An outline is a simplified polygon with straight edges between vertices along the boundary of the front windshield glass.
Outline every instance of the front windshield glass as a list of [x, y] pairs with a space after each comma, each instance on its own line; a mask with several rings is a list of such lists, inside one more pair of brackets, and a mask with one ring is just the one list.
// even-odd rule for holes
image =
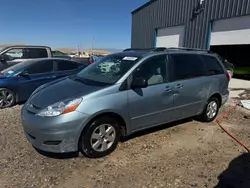
[[114, 55], [109, 55], [105, 57], [101, 58], [94, 63], [90, 65], [77, 74], [77, 78], [87, 81], [90, 81], [104, 84], [111, 85], [118, 81], [122, 76], [138, 62], [141, 58], [137, 56], [129, 56], [117, 54], [112, 54]]

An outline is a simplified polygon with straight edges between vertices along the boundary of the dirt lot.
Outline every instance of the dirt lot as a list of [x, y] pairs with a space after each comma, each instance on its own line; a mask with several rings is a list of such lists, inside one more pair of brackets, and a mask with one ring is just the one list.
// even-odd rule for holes
[[[165, 187], [200, 187], [227, 187], [224, 183], [228, 183], [234, 187], [250, 187], [250, 155], [244, 154], [244, 150], [223, 132], [215, 123], [205, 124], [194, 121], [184, 121], [169, 125], [165, 125], [159, 128], [140, 133], [124, 142], [120, 143], [118, 149], [108, 157], [100, 159], [88, 159], [84, 157], [73, 157], [73, 155], [61, 156], [62, 155], [45, 156], [38, 153], [25, 139], [20, 122], [20, 106], [0, 111], [0, 187], [76, 187], [103, 187], [108, 188], [131, 187], [131, 188], [144, 187], [154, 188]], [[224, 120], [225, 127], [249, 146], [250, 146], [250, 123], [249, 114], [239, 111], [230, 114], [229, 118]]]

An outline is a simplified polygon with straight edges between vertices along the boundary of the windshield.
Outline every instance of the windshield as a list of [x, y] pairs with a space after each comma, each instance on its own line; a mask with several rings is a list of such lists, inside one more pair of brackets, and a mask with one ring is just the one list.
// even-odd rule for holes
[[24, 68], [30, 64], [34, 62], [31, 60], [27, 60], [27, 61], [20, 63], [14, 65], [2, 71], [1, 70], [1, 75], [6, 75], [13, 74], [15, 72]]
[[109, 55], [99, 59], [94, 63], [90, 65], [78, 73], [76, 77], [85, 81], [96, 82], [102, 84], [111, 85], [118, 81], [122, 76], [138, 62], [141, 58], [136, 56], [129, 56], [117, 54], [112, 54], [114, 55]]

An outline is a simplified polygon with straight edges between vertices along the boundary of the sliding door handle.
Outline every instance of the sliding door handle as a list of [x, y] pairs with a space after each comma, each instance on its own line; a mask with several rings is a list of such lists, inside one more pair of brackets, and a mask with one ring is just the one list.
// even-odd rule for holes
[[182, 84], [178, 84], [174, 87], [177, 89], [182, 89], [183, 87], [183, 85]]

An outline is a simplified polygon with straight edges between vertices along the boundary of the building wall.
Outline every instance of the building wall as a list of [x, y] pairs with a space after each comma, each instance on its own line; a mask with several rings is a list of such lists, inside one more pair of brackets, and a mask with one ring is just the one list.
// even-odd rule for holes
[[250, 15], [250, 0], [204, 0], [204, 11], [193, 20], [191, 20], [193, 10], [196, 6], [198, 1], [196, 0], [151, 0], [151, 3], [147, 3], [149, 4], [132, 12], [132, 27], [131, 48], [149, 48], [154, 47], [155, 41], [156, 29], [180, 25], [185, 25], [185, 33], [184, 46], [192, 48], [207, 48], [208, 44], [208, 39], [211, 25], [211, 21], [214, 20], [233, 17], [246, 15]]

